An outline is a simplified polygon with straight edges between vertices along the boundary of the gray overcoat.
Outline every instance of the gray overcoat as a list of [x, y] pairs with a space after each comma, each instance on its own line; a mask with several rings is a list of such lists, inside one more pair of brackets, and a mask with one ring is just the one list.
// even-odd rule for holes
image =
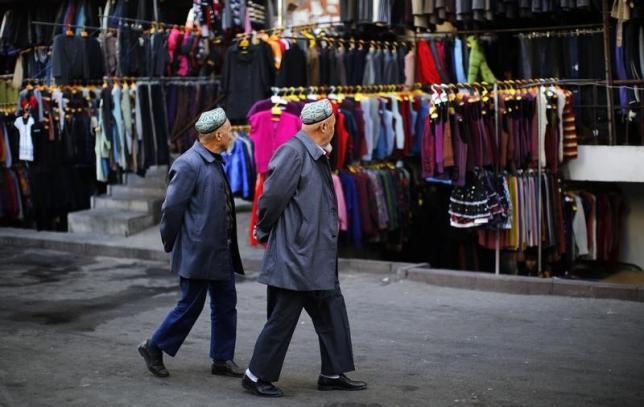
[[271, 160], [263, 193], [259, 201], [257, 236], [259, 241], [268, 241], [268, 246], [264, 257], [262, 269], [258, 281], [271, 286], [300, 291], [329, 290], [335, 289], [337, 278], [338, 219], [337, 202], [328, 158], [306, 133], [300, 131], [290, 140], [278, 149]]
[[[172, 270], [184, 278], [214, 280], [228, 280], [233, 272], [244, 274], [238, 248], [235, 221], [229, 238], [226, 232], [227, 213], [225, 188], [229, 188], [222, 163], [198, 141], [175, 161], [170, 170], [169, 176], [170, 180], [162, 207], [162, 213], [160, 227], [162, 241], [166, 252], [172, 251]], [[232, 204], [232, 215], [235, 220], [234, 206]]]

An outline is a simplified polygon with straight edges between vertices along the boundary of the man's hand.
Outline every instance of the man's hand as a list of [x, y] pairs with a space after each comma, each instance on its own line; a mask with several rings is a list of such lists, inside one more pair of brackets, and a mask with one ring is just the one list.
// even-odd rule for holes
[[255, 240], [258, 240], [257, 235], [257, 226], [255, 225], [253, 229], [253, 236]]

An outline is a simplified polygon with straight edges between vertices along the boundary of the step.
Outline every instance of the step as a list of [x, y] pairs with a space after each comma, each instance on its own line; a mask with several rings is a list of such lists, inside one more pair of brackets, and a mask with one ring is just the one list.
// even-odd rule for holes
[[133, 174], [127, 174], [126, 179], [124, 185], [133, 187], [165, 189], [167, 187], [167, 183], [165, 177], [155, 176], [151, 176], [141, 177], [137, 175]]
[[126, 185], [108, 185], [107, 194], [111, 196], [117, 197], [158, 198], [164, 198], [165, 196], [166, 188], [154, 188], [134, 187]]
[[164, 198], [158, 198], [156, 197], [150, 198], [134, 196], [130, 194], [121, 194], [123, 195], [111, 196], [103, 195], [105, 196], [92, 197], [92, 208], [117, 209], [121, 210], [143, 212], [147, 214], [152, 214], [155, 220], [156, 221], [160, 220], [161, 206]]
[[119, 209], [109, 208], [97, 208], [69, 213], [68, 216], [68, 231], [74, 233], [103, 233], [109, 235], [114, 235], [127, 237], [137, 233], [155, 224], [153, 215], [142, 212], [134, 211], [127, 211]]
[[157, 176], [162, 178], [166, 177], [169, 171], [169, 167], [166, 165], [162, 166], [153, 166], [149, 168], [146, 172], [146, 177], [152, 177]]

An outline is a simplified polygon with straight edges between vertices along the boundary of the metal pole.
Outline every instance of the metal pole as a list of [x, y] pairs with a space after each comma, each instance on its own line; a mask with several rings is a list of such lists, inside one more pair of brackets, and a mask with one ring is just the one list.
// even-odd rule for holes
[[[542, 273], [542, 198], [541, 200], [542, 192], [542, 184], [541, 180], [542, 172], [542, 158], [541, 139], [542, 135], [538, 133], [538, 172], [537, 207], [537, 218], [538, 222], [537, 226], [538, 250], [538, 260], [537, 267], [538, 273]], [[544, 87], [542, 84], [539, 88], [539, 92], [537, 100], [538, 107], [539, 106], [540, 100], [543, 95]], [[542, 125], [542, 119], [540, 114], [538, 114], [538, 128], [541, 129]]]
[[[500, 158], [500, 153], [499, 149], [500, 143], [500, 136], [499, 113], [498, 87], [497, 83], [494, 83], [493, 91], [494, 91], [495, 120], [495, 133], [497, 152], [497, 157]], [[495, 275], [499, 276], [500, 272], [500, 229], [497, 225], [496, 231], [495, 254]], [[494, 175], [498, 177], [499, 169], [499, 161], [497, 158], [496, 170]]]
[[155, 23], [158, 23], [159, 19], [158, 10], [158, 0], [154, 0], [153, 2], [154, 12], [154, 17]]
[[606, 90], [607, 94], [608, 120], [608, 135], [609, 145], [613, 145], [616, 144], [615, 135], [616, 131], [615, 124], [615, 117], [613, 85], [613, 74], [611, 57], [610, 34], [610, 10], [608, 0], [602, 0], [603, 32], [604, 61], [607, 86]]
[[285, 26], [284, 17], [284, 4], [283, 0], [277, 0], [278, 17], [277, 19], [278, 23], [278, 27], [283, 27]]

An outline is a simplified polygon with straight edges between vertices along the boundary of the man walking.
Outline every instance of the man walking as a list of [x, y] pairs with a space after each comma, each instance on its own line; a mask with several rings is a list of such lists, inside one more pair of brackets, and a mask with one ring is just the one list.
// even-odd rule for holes
[[268, 319], [256, 343], [253, 356], [242, 382], [244, 388], [259, 396], [280, 397], [284, 393], [271, 383], [278, 381], [288, 347], [302, 310], [306, 310], [312, 320], [319, 338], [321, 358], [321, 372], [318, 382], [318, 390], [361, 390], [366, 388], [366, 383], [349, 380], [343, 373], [355, 370], [346, 305], [339, 286], [337, 266], [338, 213], [330, 166], [327, 156], [334, 133], [335, 119], [330, 101], [325, 100], [305, 105], [301, 115], [303, 129], [277, 150], [269, 165], [269, 172], [259, 204], [259, 220], [256, 227], [256, 237], [261, 242], [269, 241], [259, 281], [267, 285]]
[[180, 300], [151, 338], [140, 345], [138, 349], [151, 373], [159, 377], [167, 377], [169, 373], [163, 362], [163, 352], [174, 357], [202, 311], [207, 294], [210, 294], [211, 316], [211, 337], [210, 356], [213, 360], [212, 374], [241, 377], [244, 371], [234, 363], [237, 317], [235, 280], [234, 273], [244, 274], [237, 243], [234, 203], [224, 170], [221, 154], [232, 143], [231, 126], [222, 108], [202, 113], [195, 126], [199, 134], [199, 140], [174, 162], [169, 173], [170, 180], [162, 210], [160, 229], [165, 252], [172, 252], [172, 271], [179, 274], [181, 294]]

